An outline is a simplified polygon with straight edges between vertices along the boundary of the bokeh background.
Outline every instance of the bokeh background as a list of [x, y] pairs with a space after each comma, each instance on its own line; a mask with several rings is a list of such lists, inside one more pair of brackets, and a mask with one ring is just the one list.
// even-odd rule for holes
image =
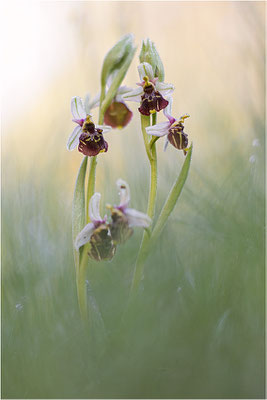
[[[2, 30], [3, 44], [2, 155], [2, 398], [264, 398], [264, 215], [265, 2], [72, 2], [5, 3]], [[91, 332], [81, 323], [77, 304], [71, 236], [71, 205], [76, 176], [82, 157], [78, 151], [68, 152], [65, 143], [74, 126], [71, 120], [70, 103], [71, 96], [95, 95], [99, 90], [100, 73], [104, 55], [117, 40], [126, 33], [133, 33], [138, 47], [137, 54], [124, 82], [133, 87], [138, 80], [137, 69], [141, 40], [149, 36], [155, 43], [165, 66], [166, 81], [175, 84], [173, 112], [176, 117], [188, 112], [191, 116], [185, 123], [185, 131], [194, 143], [192, 165], [183, 193], [156, 247], [148, 258], [139, 296], [124, 329], [120, 329], [120, 320], [127, 298], [136, 256], [142, 233], [138, 228], [131, 240], [119, 248], [111, 263], [90, 263], [87, 276], [88, 295], [93, 311]], [[132, 102], [133, 122], [127, 127], [108, 134], [109, 151], [99, 156], [96, 188], [103, 196], [102, 212], [106, 202], [117, 203], [116, 178], [121, 177], [129, 182], [132, 194], [131, 206], [145, 212], [148, 194], [149, 168], [142, 141], [137, 104]], [[158, 213], [184, 159], [183, 154], [170, 146], [164, 154], [162, 140], [158, 142], [159, 172]]]

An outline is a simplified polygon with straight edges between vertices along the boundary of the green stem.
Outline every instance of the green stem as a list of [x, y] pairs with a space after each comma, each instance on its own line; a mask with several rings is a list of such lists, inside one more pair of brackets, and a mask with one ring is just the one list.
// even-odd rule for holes
[[[150, 188], [147, 211], [147, 215], [153, 220], [155, 212], [156, 199], [157, 191], [157, 155], [155, 142], [150, 146], [149, 139], [145, 129], [149, 124], [149, 117], [141, 115], [141, 126], [145, 145], [148, 158], [150, 162]], [[141, 281], [143, 273], [146, 258], [147, 258], [149, 245], [150, 235], [150, 231], [144, 230], [143, 236], [138, 255], [135, 267], [134, 274], [131, 287], [131, 294], [134, 294], [137, 290]], [[156, 114], [152, 114], [152, 125], [156, 124]]]
[[150, 148], [151, 150], [157, 140], [161, 137], [157, 136], [153, 136], [150, 142]]
[[146, 132], [146, 127], [149, 127], [150, 125], [150, 116], [145, 116], [141, 114], [141, 126], [143, 137], [144, 142], [147, 155], [150, 162], [151, 162], [152, 156], [150, 146], [149, 138]]

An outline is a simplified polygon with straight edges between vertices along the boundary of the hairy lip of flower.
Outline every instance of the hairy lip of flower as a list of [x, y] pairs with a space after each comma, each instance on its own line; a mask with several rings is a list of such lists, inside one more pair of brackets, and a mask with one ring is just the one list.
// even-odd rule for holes
[[167, 137], [169, 142], [176, 148], [180, 150], [183, 150], [187, 148], [188, 144], [188, 136], [187, 134], [183, 132], [183, 127], [178, 127], [177, 126], [169, 129], [169, 132]]
[[90, 156], [94, 156], [102, 152], [107, 152], [108, 148], [108, 144], [104, 139], [102, 134], [102, 130], [98, 129], [96, 129], [94, 133], [84, 132], [80, 135], [79, 142], [78, 150], [85, 155]]
[[124, 102], [114, 100], [110, 105], [106, 111], [104, 116], [104, 120], [105, 124], [109, 125], [114, 128], [122, 128], [126, 126], [130, 121], [132, 118], [133, 114], [131, 111]]
[[91, 246], [88, 255], [93, 259], [97, 261], [111, 260], [115, 253], [116, 247], [109, 233], [109, 227], [104, 224], [99, 224], [95, 229], [90, 239], [90, 244]]
[[127, 218], [124, 214], [122, 210], [119, 209], [119, 207], [113, 207], [115, 208], [111, 208], [111, 213], [112, 223], [110, 224], [109, 225], [111, 236], [113, 240], [116, 244], [122, 244], [125, 242], [132, 236], [133, 232], [133, 228], [129, 227], [129, 224]]

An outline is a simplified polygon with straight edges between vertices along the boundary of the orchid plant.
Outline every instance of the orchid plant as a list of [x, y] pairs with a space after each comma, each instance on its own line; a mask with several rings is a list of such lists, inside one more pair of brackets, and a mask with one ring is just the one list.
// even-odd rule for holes
[[[130, 294], [130, 298], [137, 294], [148, 254], [159, 236], [178, 199], [187, 177], [190, 165], [192, 150], [192, 144], [188, 148], [188, 136], [184, 131], [184, 121], [189, 115], [184, 115], [179, 119], [172, 118], [172, 95], [175, 85], [164, 82], [164, 71], [163, 64], [153, 42], [148, 39], [142, 43], [141, 51], [139, 56], [140, 62], [138, 70], [140, 80], [137, 84], [138, 88], [132, 89], [121, 85], [135, 54], [136, 49], [133, 43], [133, 35], [126, 35], [112, 47], [105, 57], [101, 73], [100, 91], [91, 102], [88, 95], [84, 101], [78, 96], [72, 98], [71, 105], [72, 121], [77, 124], [70, 136], [67, 143], [67, 150], [73, 150], [78, 146], [78, 151], [84, 155], [78, 174], [74, 194], [72, 220], [73, 243], [76, 272], [77, 292], [80, 311], [84, 321], [88, 321], [88, 308], [85, 286], [87, 267], [91, 261], [110, 261], [116, 254], [116, 247], [122, 245], [132, 237], [134, 227], [140, 227], [144, 229], [143, 237], [134, 267]], [[106, 205], [110, 213], [110, 218], [106, 214], [103, 219], [100, 214], [100, 193], [95, 192], [95, 187], [97, 156], [108, 151], [108, 142], [103, 138], [105, 134], [113, 129], [125, 127], [132, 119], [133, 113], [127, 105], [128, 101], [139, 102], [139, 110], [141, 121], [141, 128], [145, 147], [150, 166], [150, 186], [148, 204], [146, 213], [130, 208], [130, 189], [128, 183], [121, 179], [116, 181], [120, 200], [119, 205]], [[155, 212], [157, 189], [157, 176], [158, 172], [156, 142], [161, 136], [166, 136], [166, 144], [170, 143], [178, 150], [182, 150], [186, 156], [182, 169], [169, 193], [159, 216], [155, 219]], [[98, 124], [93, 123], [91, 109], [99, 106], [99, 113]], [[167, 120], [157, 124], [157, 114], [162, 111]], [[85, 185], [88, 157], [90, 161], [88, 176], [87, 191], [85, 191]]]

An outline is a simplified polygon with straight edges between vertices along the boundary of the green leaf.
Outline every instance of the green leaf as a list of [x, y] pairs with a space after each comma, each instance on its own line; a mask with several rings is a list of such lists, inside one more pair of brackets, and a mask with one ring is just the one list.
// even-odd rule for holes
[[183, 188], [187, 178], [190, 166], [193, 144], [191, 144], [185, 159], [183, 166], [179, 175], [173, 186], [163, 207], [155, 226], [152, 232], [152, 236], [151, 237], [154, 242], [162, 231], [166, 223], [169, 216], [173, 210], [175, 206]]
[[[87, 157], [84, 157], [82, 162], [77, 176], [74, 194], [72, 209], [72, 229], [73, 249], [74, 247], [74, 243], [78, 233], [82, 230], [85, 225], [86, 220], [85, 219], [85, 179], [87, 164]], [[75, 265], [78, 269], [79, 253], [74, 248]]]

